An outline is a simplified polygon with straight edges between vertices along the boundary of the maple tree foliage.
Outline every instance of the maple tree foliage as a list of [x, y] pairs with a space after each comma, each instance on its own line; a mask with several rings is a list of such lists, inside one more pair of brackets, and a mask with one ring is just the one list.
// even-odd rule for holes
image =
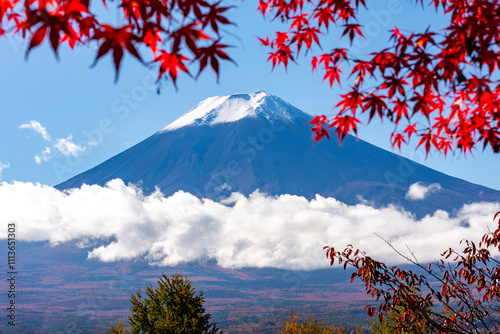
[[[282, 65], [287, 67], [290, 61], [296, 61], [302, 49], [311, 54], [311, 67], [313, 71], [321, 71], [323, 77], [331, 86], [345, 84], [349, 86], [335, 107], [336, 115], [331, 118], [321, 115], [312, 120], [316, 141], [335, 132], [341, 142], [348, 133], [357, 133], [360, 115], [367, 114], [369, 123], [374, 117], [389, 120], [396, 125], [391, 137], [392, 146], [399, 149], [413, 137], [418, 138], [418, 146], [423, 146], [427, 153], [433, 148], [446, 154], [456, 150], [468, 153], [475, 147], [490, 148], [496, 153], [500, 152], [499, 66], [500, 22], [500, 2], [492, 0], [431, 0], [429, 5], [421, 0], [414, 0], [416, 4], [433, 7], [444, 14], [445, 28], [437, 31], [428, 29], [422, 32], [402, 33], [396, 26], [392, 30], [388, 47], [360, 58], [350, 53], [348, 48], [336, 48], [324, 52], [320, 46], [332, 33], [334, 26], [340, 29], [341, 37], [352, 43], [355, 39], [364, 38], [362, 22], [358, 20], [359, 11], [367, 7], [366, 0], [259, 0], [257, 8], [265, 17], [278, 18], [288, 27], [283, 31], [277, 31], [272, 39], [260, 38], [262, 44], [271, 48], [268, 60], [275, 66]], [[199, 65], [195, 77], [210, 66], [218, 77], [221, 60], [232, 61], [226, 52], [227, 46], [221, 42], [221, 26], [231, 24], [227, 17], [228, 6], [224, 6], [222, 1], [198, 0], [118, 0], [115, 4], [120, 11], [120, 23], [115, 26], [103, 21], [96, 4], [86, 0], [0, 0], [0, 36], [19, 34], [29, 40], [28, 53], [47, 39], [57, 56], [61, 43], [72, 47], [96, 43], [98, 48], [94, 64], [107, 54], [111, 53], [117, 76], [124, 56], [128, 54], [145, 64], [157, 66], [159, 79], [163, 77], [171, 79], [175, 84], [180, 71], [192, 76], [190, 66]]]
[[452, 151], [468, 153], [475, 147], [490, 148], [496, 153], [500, 152], [500, 111], [499, 107], [500, 87], [499, 75], [500, 13], [500, 2], [493, 0], [432, 0], [424, 4], [423, 0], [415, 0], [415, 4], [431, 7], [443, 15], [444, 29], [435, 31], [428, 29], [420, 32], [402, 33], [396, 26], [392, 29], [388, 46], [382, 50], [358, 57], [350, 53], [349, 48], [335, 48], [325, 52], [320, 45], [333, 35], [331, 27], [335, 26], [341, 31], [342, 37], [352, 43], [355, 39], [364, 38], [362, 22], [357, 21], [360, 10], [369, 9], [364, 0], [259, 0], [259, 9], [264, 16], [279, 19], [285, 24], [286, 30], [276, 32], [274, 38], [260, 38], [261, 43], [271, 49], [268, 61], [272, 62], [273, 67], [281, 65], [286, 68], [290, 61], [296, 61], [302, 49], [311, 55], [311, 67], [313, 71], [320, 71], [331, 87], [348, 83], [348, 89], [341, 95], [332, 119], [323, 115], [313, 118], [312, 123], [316, 141], [335, 132], [341, 142], [349, 132], [356, 134], [360, 115], [367, 114], [368, 124], [375, 116], [392, 122], [396, 125], [391, 135], [392, 146], [399, 149], [413, 137], [418, 137], [418, 146], [423, 146], [428, 154], [432, 148], [446, 154]]
[[[260, 38], [261, 43], [271, 49], [268, 60], [274, 66], [287, 66], [298, 59], [301, 51], [310, 55], [312, 72], [319, 71], [330, 86], [342, 91], [333, 117], [317, 116], [311, 121], [316, 141], [335, 133], [340, 142], [350, 133], [356, 134], [363, 115], [369, 124], [375, 117], [394, 123], [395, 127], [391, 135], [392, 146], [399, 149], [413, 137], [418, 138], [418, 146], [423, 146], [427, 154], [432, 148], [445, 154], [456, 151], [470, 154], [475, 147], [490, 148], [495, 154], [500, 152], [499, 66], [500, 24], [500, 2], [489, 0], [432, 0], [429, 5], [443, 14], [444, 29], [405, 33], [394, 27], [390, 32], [390, 39], [387, 48], [359, 57], [351, 53], [349, 48], [337, 47], [331, 50], [323, 50], [320, 45], [331, 35], [330, 30], [333, 25], [341, 29], [341, 38], [346, 39], [352, 44], [356, 38], [364, 38], [362, 22], [357, 21], [360, 10], [368, 9], [365, 0], [259, 0], [259, 9], [264, 16], [279, 19], [285, 24], [286, 30], [277, 32], [273, 38]], [[398, 333], [411, 333], [416, 328], [428, 328], [435, 333], [500, 333], [500, 263], [489, 250], [500, 251], [500, 227], [493, 232], [485, 235], [479, 244], [464, 239], [465, 248], [461, 253], [450, 248], [444, 252], [440, 261], [424, 266], [414, 257], [408, 257], [393, 249], [418, 268], [418, 272], [394, 266], [390, 267], [350, 245], [341, 251], [326, 246], [327, 255], [332, 265], [336, 262], [355, 269], [351, 279], [360, 278], [365, 284], [366, 292], [378, 300], [378, 306], [369, 305], [365, 308], [370, 316], [378, 315], [380, 319], [392, 314], [399, 314], [395, 320]], [[423, 0], [414, 3], [424, 6]]]
[[[156, 65], [158, 69], [158, 79], [168, 76], [175, 84], [179, 71], [191, 74], [188, 66], [194, 63], [199, 64], [198, 74], [204, 70], [209, 64], [218, 77], [220, 60], [231, 60], [225, 50], [228, 46], [221, 43], [220, 28], [231, 23], [225, 16], [230, 7], [223, 6], [221, 2], [213, 2], [202, 0], [118, 0], [115, 4], [120, 14], [119, 24], [115, 26], [106, 23], [97, 12], [101, 11], [96, 4], [86, 0], [0, 0], [0, 36], [21, 34], [29, 43], [26, 56], [45, 40], [49, 42], [57, 57], [60, 45], [67, 44], [71, 48], [81, 45], [97, 44], [97, 52], [94, 64], [107, 54], [111, 53], [117, 78], [123, 57], [127, 53], [147, 65]], [[140, 53], [145, 51], [150, 55], [145, 57]], [[106, 0], [102, 0], [102, 4], [107, 8]]]
[[[440, 260], [426, 265], [420, 264], [414, 255], [406, 256], [393, 247], [396, 252], [418, 268], [421, 273], [394, 266], [390, 267], [370, 257], [365, 253], [349, 245], [341, 252], [332, 247], [325, 247], [327, 256], [330, 260], [331, 266], [335, 263], [342, 264], [345, 270], [349, 265], [355, 269], [350, 282], [359, 277], [364, 283], [367, 294], [381, 301], [378, 307], [367, 304], [365, 308], [370, 316], [378, 315], [381, 320], [392, 312], [400, 315], [394, 319], [398, 332], [415, 332], [415, 328], [428, 328], [434, 333], [500, 333], [500, 262], [494, 257], [500, 250], [500, 224], [495, 231], [485, 234], [479, 243], [464, 239], [461, 243], [465, 245], [463, 252], [458, 252], [451, 248], [443, 252]], [[500, 212], [495, 215], [494, 221], [500, 216]]]

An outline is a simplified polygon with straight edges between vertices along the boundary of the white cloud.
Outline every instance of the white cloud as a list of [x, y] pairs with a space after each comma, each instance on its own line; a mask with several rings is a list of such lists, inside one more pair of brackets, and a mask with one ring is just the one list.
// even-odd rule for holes
[[47, 131], [38, 121], [33, 120], [28, 123], [23, 124], [19, 126], [19, 128], [24, 129], [30, 129], [41, 135], [42, 135], [43, 138], [48, 141], [52, 141], [51, 140], [50, 136]]
[[35, 154], [34, 159], [37, 164], [41, 164], [42, 162], [46, 162], [50, 160], [51, 156], [51, 151], [50, 147], [46, 147], [41, 153], [40, 155], [36, 155]]
[[6, 163], [5, 164], [0, 161], [0, 182], [3, 178], [2, 173], [4, 169], [10, 168], [10, 164], [8, 162]]
[[[41, 164], [42, 162], [46, 162], [53, 158], [57, 154], [55, 153], [60, 153], [65, 156], [78, 156], [84, 153], [87, 148], [83, 145], [78, 145], [73, 142], [73, 138], [72, 134], [65, 138], [60, 138], [54, 141], [52, 141], [51, 137], [48, 133], [46, 129], [37, 121], [32, 120], [28, 123], [20, 125], [19, 128], [24, 129], [31, 129], [37, 133], [41, 134], [44, 139], [52, 143], [52, 147], [46, 147], [41, 153], [34, 156], [33, 159], [37, 164]], [[96, 145], [96, 142], [88, 141], [90, 146]]]
[[4, 169], [10, 168], [10, 164], [8, 162], [4, 164], [5, 163], [0, 162], [0, 173], [2, 173]]
[[86, 150], [86, 146], [79, 146], [72, 141], [72, 135], [70, 135], [66, 138], [61, 138], [56, 141], [54, 145], [55, 148], [61, 153], [66, 156], [70, 155], [75, 156], [81, 155]]
[[408, 191], [406, 194], [406, 198], [408, 199], [417, 200], [421, 200], [425, 198], [428, 194], [436, 192], [440, 190], [441, 190], [441, 185], [437, 183], [434, 183], [427, 186], [424, 186], [421, 182], [417, 182], [411, 185], [410, 186]]
[[[157, 264], [174, 265], [182, 262], [214, 259], [223, 267], [270, 267], [305, 270], [325, 267], [329, 265], [322, 247], [333, 244], [338, 250], [351, 243], [375, 258], [392, 263], [403, 262], [385, 242], [376, 236], [375, 231], [404, 252], [407, 244], [421, 261], [435, 260], [448, 246], [459, 247], [459, 241], [465, 237], [476, 241], [493, 226], [492, 217], [500, 208], [499, 203], [478, 203], [465, 206], [452, 217], [442, 210], [418, 220], [411, 215], [394, 207], [377, 209], [365, 204], [347, 205], [332, 198], [317, 197], [311, 201], [299, 196], [285, 195], [273, 197], [256, 192], [247, 197], [236, 193], [222, 203], [198, 198], [182, 191], [165, 198], [159, 191], [146, 197], [136, 186], [126, 186], [120, 179], [109, 181], [105, 187], [84, 185], [80, 188], [63, 192], [45, 185], [17, 182], [0, 184], [0, 222], [16, 221], [23, 232], [19, 236], [20, 240], [40, 241], [47, 240], [53, 244], [68, 242], [83, 245], [92, 245], [89, 257], [107, 261], [144, 257]], [[6, 238], [6, 229], [0, 229], [0, 238]]]

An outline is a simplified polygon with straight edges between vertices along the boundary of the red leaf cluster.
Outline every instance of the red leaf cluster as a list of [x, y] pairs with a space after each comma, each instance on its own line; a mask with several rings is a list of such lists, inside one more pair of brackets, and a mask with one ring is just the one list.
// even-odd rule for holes
[[[500, 263], [490, 251], [500, 252], [500, 225], [494, 232], [485, 234], [478, 244], [468, 240], [461, 241], [466, 246], [461, 253], [450, 248], [441, 254], [442, 259], [427, 265], [420, 264], [414, 256], [408, 257], [402, 254], [388, 243], [396, 252], [416, 267], [420, 274], [415, 271], [402, 269], [397, 266], [389, 267], [349, 245], [342, 251], [336, 251], [334, 247], [324, 247], [327, 257], [332, 265], [336, 262], [343, 265], [345, 270], [349, 266], [355, 269], [351, 281], [358, 278], [365, 283], [366, 292], [378, 301], [382, 300], [377, 307], [368, 304], [365, 309], [370, 316], [377, 315], [381, 318], [385, 317], [391, 310], [401, 314], [395, 321], [399, 333], [410, 333], [412, 328], [430, 328], [432, 333], [500, 333], [500, 322], [498, 317], [500, 310]], [[498, 218], [500, 212], [495, 215], [494, 220]]]
[[23, 38], [30, 38], [26, 56], [47, 38], [57, 57], [59, 46], [67, 43], [72, 49], [76, 45], [84, 45], [97, 44], [97, 52], [94, 64], [107, 54], [111, 53], [117, 77], [124, 56], [127, 52], [142, 63], [145, 58], [139, 54], [149, 49], [152, 54], [151, 61], [146, 63], [158, 66], [158, 79], [168, 75], [175, 85], [178, 71], [189, 73], [189, 64], [200, 63], [199, 72], [203, 71], [208, 61], [218, 77], [220, 60], [231, 60], [224, 50], [228, 47], [220, 42], [220, 26], [232, 24], [225, 16], [230, 7], [223, 6], [220, 1], [212, 3], [204, 0], [119, 0], [116, 5], [122, 16], [119, 20], [121, 24], [114, 26], [104, 23], [102, 18], [97, 15], [89, 0], [0, 0], [0, 37], [8, 32], [12, 34], [21, 34]]
[[[496, 153], [500, 152], [500, 78], [499, 74], [500, 62], [499, 50], [500, 40], [500, 2], [491, 0], [464, 1], [460, 0], [434, 0], [428, 6], [420, 0], [415, 1], [445, 13], [446, 28], [438, 31], [425, 30], [419, 33], [402, 33], [396, 26], [391, 32], [388, 48], [367, 55], [362, 59], [357, 58], [344, 49], [335, 49], [330, 52], [315, 54], [314, 45], [320, 46], [329, 37], [329, 28], [332, 24], [339, 27], [341, 36], [351, 42], [357, 38], [363, 38], [363, 28], [357, 17], [361, 7], [366, 7], [365, 1], [334, 0], [328, 1], [304, 0], [259, 0], [259, 10], [264, 14], [283, 21], [289, 30], [277, 32], [274, 39], [261, 39], [262, 44], [272, 49], [269, 58], [274, 67], [282, 63], [286, 68], [289, 61], [295, 61], [303, 48], [312, 53], [311, 70], [321, 70], [331, 86], [350, 81], [349, 90], [340, 95], [341, 99], [334, 117], [313, 128], [316, 141], [326, 136], [325, 131], [336, 131], [341, 141], [345, 136], [345, 130], [356, 133], [355, 121], [363, 114], [367, 114], [368, 124], [374, 116], [389, 120], [396, 125], [391, 137], [392, 145], [400, 149], [402, 143], [408, 143], [412, 134], [419, 138], [418, 146], [423, 146], [427, 153], [433, 148], [444, 153], [457, 150], [465, 154], [477, 146], [489, 147]], [[341, 73], [348, 70], [350, 77]]]

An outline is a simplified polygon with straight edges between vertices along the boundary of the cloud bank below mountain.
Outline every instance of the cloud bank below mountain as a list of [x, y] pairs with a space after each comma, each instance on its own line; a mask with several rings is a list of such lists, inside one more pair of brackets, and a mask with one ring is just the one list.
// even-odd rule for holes
[[[443, 210], [418, 220], [403, 210], [392, 206], [377, 209], [365, 204], [347, 205], [332, 198], [317, 196], [313, 200], [291, 195], [269, 196], [256, 191], [248, 197], [235, 193], [222, 203], [200, 198], [181, 191], [167, 198], [158, 191], [147, 196], [136, 186], [124, 184], [121, 179], [109, 181], [104, 187], [94, 185], [63, 191], [45, 185], [17, 182], [0, 184], [1, 219], [5, 224], [10, 221], [17, 221], [18, 239], [28, 241], [48, 241], [54, 245], [65, 242], [75, 242], [83, 248], [89, 247], [89, 257], [104, 261], [129, 260], [143, 256], [153, 264], [174, 265], [185, 262], [215, 259], [220, 266], [227, 268], [250, 267], [270, 267], [303, 270], [323, 268], [329, 265], [322, 248], [326, 245], [334, 246], [339, 249], [351, 244], [375, 258], [392, 263], [403, 262], [375, 232], [405, 253], [407, 245], [421, 262], [435, 260], [448, 246], [459, 247], [458, 242], [464, 238], [477, 240], [496, 225], [491, 218], [500, 208], [500, 203], [476, 203], [464, 206], [452, 216]], [[6, 229], [1, 229], [0, 238], [6, 239]]]

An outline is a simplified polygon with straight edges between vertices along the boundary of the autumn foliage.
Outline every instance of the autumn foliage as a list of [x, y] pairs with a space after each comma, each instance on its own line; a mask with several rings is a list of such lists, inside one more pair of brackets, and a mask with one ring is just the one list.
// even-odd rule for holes
[[[370, 9], [366, 0], [259, 0], [255, 7], [266, 18], [282, 21], [285, 29], [260, 38], [261, 44], [270, 49], [268, 60], [274, 66], [287, 66], [298, 59], [301, 52], [310, 56], [311, 70], [319, 72], [324, 80], [342, 92], [333, 117], [317, 116], [311, 122], [316, 141], [335, 133], [340, 142], [350, 133], [356, 134], [359, 124], [378, 118], [395, 123], [391, 138], [392, 146], [399, 149], [413, 137], [428, 153], [432, 148], [445, 154], [455, 151], [469, 153], [476, 147], [500, 153], [500, 2], [495, 0], [432, 0], [428, 3], [418, 0], [413, 3], [436, 11], [444, 24], [444, 29], [406, 32], [392, 26], [387, 48], [359, 57], [343, 46], [323, 51], [322, 44], [335, 33], [352, 44], [355, 39], [365, 38], [363, 23], [358, 20], [360, 11]], [[221, 28], [232, 23], [226, 16], [230, 6], [225, 6], [222, 1], [198, 0], [122, 0], [92, 3], [88, 0], [0, 0], [0, 36], [20, 35], [29, 41], [26, 55], [46, 41], [58, 57], [60, 46], [97, 45], [94, 64], [107, 54], [111, 55], [117, 76], [126, 53], [147, 66], [156, 66], [158, 79], [169, 78], [175, 84], [180, 71], [195, 77], [209, 67], [219, 76], [220, 60], [231, 61], [226, 51], [228, 46], [222, 43]], [[500, 266], [490, 251], [500, 251], [500, 227], [493, 232], [486, 234], [478, 244], [464, 239], [465, 248], [461, 253], [449, 248], [441, 260], [425, 267], [412, 257], [405, 258], [418, 267], [420, 273], [387, 266], [350, 246], [341, 251], [327, 247], [327, 254], [332, 264], [336, 262], [356, 268], [352, 279], [359, 278], [366, 284], [366, 291], [382, 302], [377, 306], [367, 306], [368, 314], [383, 316], [389, 312], [404, 309], [395, 322], [402, 332], [424, 324], [441, 333], [499, 333]], [[109, 5], [119, 9], [119, 24], [113, 25], [104, 21], [102, 13]]]
[[[47, 40], [57, 56], [60, 45], [65, 44], [72, 48], [78, 45], [89, 45], [94, 42], [97, 46], [97, 52], [94, 64], [107, 54], [111, 53], [117, 78], [124, 54], [128, 54], [147, 65], [156, 65], [158, 69], [158, 79], [165, 75], [175, 83], [179, 72], [190, 73], [188, 66], [193, 63], [199, 64], [198, 73], [203, 71], [209, 64], [218, 76], [220, 60], [231, 60], [225, 51], [226, 45], [221, 43], [220, 27], [232, 23], [224, 16], [230, 7], [225, 7], [219, 2], [212, 3], [202, 0], [121, 0], [109, 3], [104, 0], [98, 3], [92, 3], [88, 0], [0, 0], [0, 36], [20, 34], [29, 41], [27, 57], [31, 50]], [[111, 5], [118, 7], [120, 23], [115, 26], [105, 22], [102, 16], [104, 9]]]
[[[330, 29], [334, 27], [341, 30], [341, 38], [346, 39], [352, 44], [355, 39], [364, 38], [362, 22], [357, 21], [360, 10], [369, 9], [365, 0], [306, 1], [302, 0], [259, 0], [259, 9], [264, 16], [281, 20], [286, 26], [285, 30], [276, 32], [272, 38], [259, 38], [262, 44], [270, 48], [268, 61], [274, 66], [287, 66], [298, 59], [301, 52], [311, 55], [311, 71], [318, 71], [329, 84], [342, 92], [333, 117], [317, 116], [311, 122], [316, 141], [335, 133], [341, 142], [349, 133], [357, 134], [358, 125], [365, 119], [369, 124], [375, 117], [395, 124], [391, 137], [392, 146], [399, 149], [412, 138], [418, 138], [418, 146], [423, 146], [427, 154], [432, 148], [445, 154], [456, 151], [470, 154], [473, 148], [489, 148], [496, 153], [500, 153], [500, 83], [499, 79], [500, 1], [432, 0], [430, 4], [443, 19], [445, 29], [404, 33], [395, 26], [391, 31], [387, 48], [357, 58], [347, 48], [341, 47], [323, 51], [321, 45], [331, 34]], [[377, 305], [369, 305], [365, 308], [370, 316], [378, 315], [380, 319], [397, 314], [395, 321], [398, 333], [415, 333], [415, 328], [438, 333], [500, 333], [500, 263], [491, 253], [500, 251], [500, 227], [494, 231], [485, 235], [478, 244], [464, 239], [465, 249], [461, 252], [449, 249], [442, 254], [442, 259], [428, 265], [421, 265], [413, 255], [407, 256], [397, 252], [418, 269], [414, 271], [385, 265], [350, 245], [341, 251], [331, 247], [325, 247], [331, 264], [337, 263], [355, 268], [352, 279], [360, 278], [365, 284], [367, 293], [379, 301]], [[415, 0], [416, 5], [428, 6], [421, 0]]]
[[[442, 258], [434, 263], [423, 265], [412, 254], [408, 257], [395, 250], [410, 263], [418, 267], [418, 272], [402, 269], [397, 266], [390, 267], [370, 257], [360, 250], [356, 250], [350, 245], [340, 252], [332, 247], [325, 247], [332, 265], [336, 263], [342, 264], [346, 269], [349, 265], [355, 269], [351, 281], [358, 278], [365, 283], [366, 292], [381, 302], [376, 306], [369, 305], [365, 308], [370, 316], [378, 315], [381, 319], [391, 312], [400, 314], [395, 320], [399, 332], [415, 332], [414, 328], [430, 328], [431, 332], [442, 333], [500, 333], [500, 262], [494, 257], [500, 250], [500, 225], [495, 231], [485, 234], [479, 244], [469, 240], [461, 241], [466, 246], [461, 253], [450, 248], [441, 254]], [[500, 215], [496, 213], [495, 220]]]
[[[368, 123], [375, 117], [393, 122], [395, 126], [391, 139], [393, 147], [400, 148], [414, 136], [427, 152], [433, 149], [446, 153], [457, 150], [468, 154], [475, 147], [490, 148], [497, 154], [500, 150], [499, 68], [500, 18], [500, 2], [491, 0], [432, 0], [429, 4], [419, 0], [413, 2], [435, 11], [445, 25], [444, 29], [404, 32], [393, 26], [387, 48], [357, 58], [345, 46], [323, 51], [321, 46], [326, 40], [338, 35], [350, 42], [364, 37], [364, 24], [357, 19], [361, 10], [371, 10], [365, 0], [259, 0], [255, 7], [266, 18], [281, 20], [286, 29], [271, 34], [272, 38], [260, 38], [262, 44], [270, 48], [269, 60], [273, 66], [286, 66], [297, 60], [301, 51], [310, 55], [311, 69], [320, 73], [330, 86], [338, 85], [342, 92], [333, 117], [319, 116], [312, 121], [316, 141], [335, 132], [341, 142], [348, 133], [356, 133], [364, 113]], [[20, 34], [29, 41], [27, 53], [47, 39], [57, 56], [60, 44], [66, 44], [73, 48], [77, 45], [97, 44], [96, 62], [110, 53], [118, 76], [123, 56], [127, 54], [146, 64], [157, 68], [159, 78], [169, 78], [175, 84], [180, 71], [195, 77], [210, 66], [218, 77], [221, 60], [231, 61], [226, 51], [228, 46], [221, 42], [221, 27], [231, 24], [226, 14], [231, 7], [223, 5], [223, 1], [197, 0], [122, 0], [92, 3], [88, 0], [0, 0], [0, 36]], [[119, 24], [112, 25], [104, 21], [101, 8], [112, 5], [119, 10]]]
[[394, 26], [391, 32], [389, 43], [386, 48], [359, 58], [349, 52], [349, 48], [335, 48], [331, 50], [321, 50], [321, 44], [332, 36], [332, 27], [340, 29], [342, 38], [352, 42], [358, 38], [363, 38], [363, 22], [358, 21], [358, 12], [370, 5], [363, 0], [307, 0], [259, 0], [259, 9], [263, 15], [283, 21], [287, 30], [276, 32], [273, 38], [261, 38], [261, 43], [271, 49], [269, 59], [274, 66], [287, 65], [298, 58], [302, 50], [311, 55], [311, 67], [313, 71], [318, 71], [331, 86], [348, 86], [340, 96], [340, 101], [335, 107], [334, 117], [318, 116], [312, 122], [316, 141], [335, 132], [341, 142], [349, 132], [356, 134], [360, 114], [366, 114], [368, 123], [375, 117], [393, 122], [395, 126], [391, 139], [393, 147], [399, 148], [413, 137], [418, 137], [418, 146], [423, 146], [427, 152], [433, 148], [446, 154], [451, 151], [471, 152], [473, 147], [490, 148], [497, 154], [500, 150], [499, 122], [500, 118], [499, 100], [500, 88], [499, 82], [500, 2], [491, 0], [434, 0], [427, 2], [416, 0], [416, 4], [433, 7], [445, 24], [444, 29], [404, 33]]

